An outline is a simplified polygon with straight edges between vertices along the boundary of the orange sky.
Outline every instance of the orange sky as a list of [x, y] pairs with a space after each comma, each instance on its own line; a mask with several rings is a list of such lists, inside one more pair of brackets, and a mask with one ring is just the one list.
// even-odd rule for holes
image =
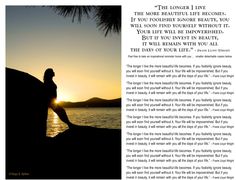
[[6, 45], [7, 53], [6, 66], [29, 73], [36, 77], [42, 81], [45, 69], [49, 67], [53, 68], [56, 74], [54, 80], [58, 87], [58, 99], [68, 101], [79, 101], [86, 100], [93, 97], [99, 97], [107, 99], [112, 99], [121, 97], [121, 36], [114, 33], [105, 37], [103, 33], [97, 29], [94, 21], [89, 19], [82, 19], [82, 23], [72, 23], [71, 19], [60, 16], [47, 7], [8, 7], [6, 9]]

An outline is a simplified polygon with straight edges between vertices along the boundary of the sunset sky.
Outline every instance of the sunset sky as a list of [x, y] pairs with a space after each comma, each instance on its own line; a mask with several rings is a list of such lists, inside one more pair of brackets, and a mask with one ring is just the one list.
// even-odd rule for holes
[[42, 7], [6, 6], [6, 66], [8, 67], [26, 72], [34, 76], [43, 82], [43, 75], [45, 70], [50, 67], [54, 69], [56, 75], [54, 80], [58, 87], [58, 99], [68, 101], [82, 101], [94, 97], [99, 97], [107, 99], [112, 99], [121, 97], [121, 39], [120, 35], [112, 33], [105, 37], [102, 31], [99, 31], [94, 20], [83, 18], [81, 23], [76, 22], [72, 23], [72, 18], [65, 18], [57, 14], [51, 9], [47, 7]]

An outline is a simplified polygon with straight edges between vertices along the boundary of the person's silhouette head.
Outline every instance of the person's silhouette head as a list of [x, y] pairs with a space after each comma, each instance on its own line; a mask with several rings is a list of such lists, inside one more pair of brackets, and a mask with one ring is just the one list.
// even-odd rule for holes
[[48, 68], [48, 70], [47, 68], [44, 74], [44, 82], [49, 80], [53, 80], [52, 79], [55, 75], [55, 74], [52, 68]]

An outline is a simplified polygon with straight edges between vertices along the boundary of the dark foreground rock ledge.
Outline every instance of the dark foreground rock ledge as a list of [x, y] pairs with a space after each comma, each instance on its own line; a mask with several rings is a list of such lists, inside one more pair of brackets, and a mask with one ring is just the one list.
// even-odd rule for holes
[[121, 178], [121, 131], [113, 129], [103, 129], [80, 126], [76, 126], [60, 134], [53, 138], [45, 138], [46, 130], [47, 108], [44, 93], [43, 83], [29, 74], [12, 69], [6, 68], [6, 178], [19, 178], [23, 179], [46, 178], [66, 179], [75, 178], [90, 178], [88, 179], [103, 178], [114, 179]]

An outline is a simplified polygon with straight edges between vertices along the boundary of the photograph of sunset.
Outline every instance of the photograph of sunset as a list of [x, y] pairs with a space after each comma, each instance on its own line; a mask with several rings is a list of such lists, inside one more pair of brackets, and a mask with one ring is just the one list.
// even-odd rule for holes
[[109, 178], [113, 179], [121, 178], [121, 6], [6, 6], [6, 178], [20, 179], [25, 178], [64, 178], [68, 179], [75, 178], [85, 178], [98, 179]]

